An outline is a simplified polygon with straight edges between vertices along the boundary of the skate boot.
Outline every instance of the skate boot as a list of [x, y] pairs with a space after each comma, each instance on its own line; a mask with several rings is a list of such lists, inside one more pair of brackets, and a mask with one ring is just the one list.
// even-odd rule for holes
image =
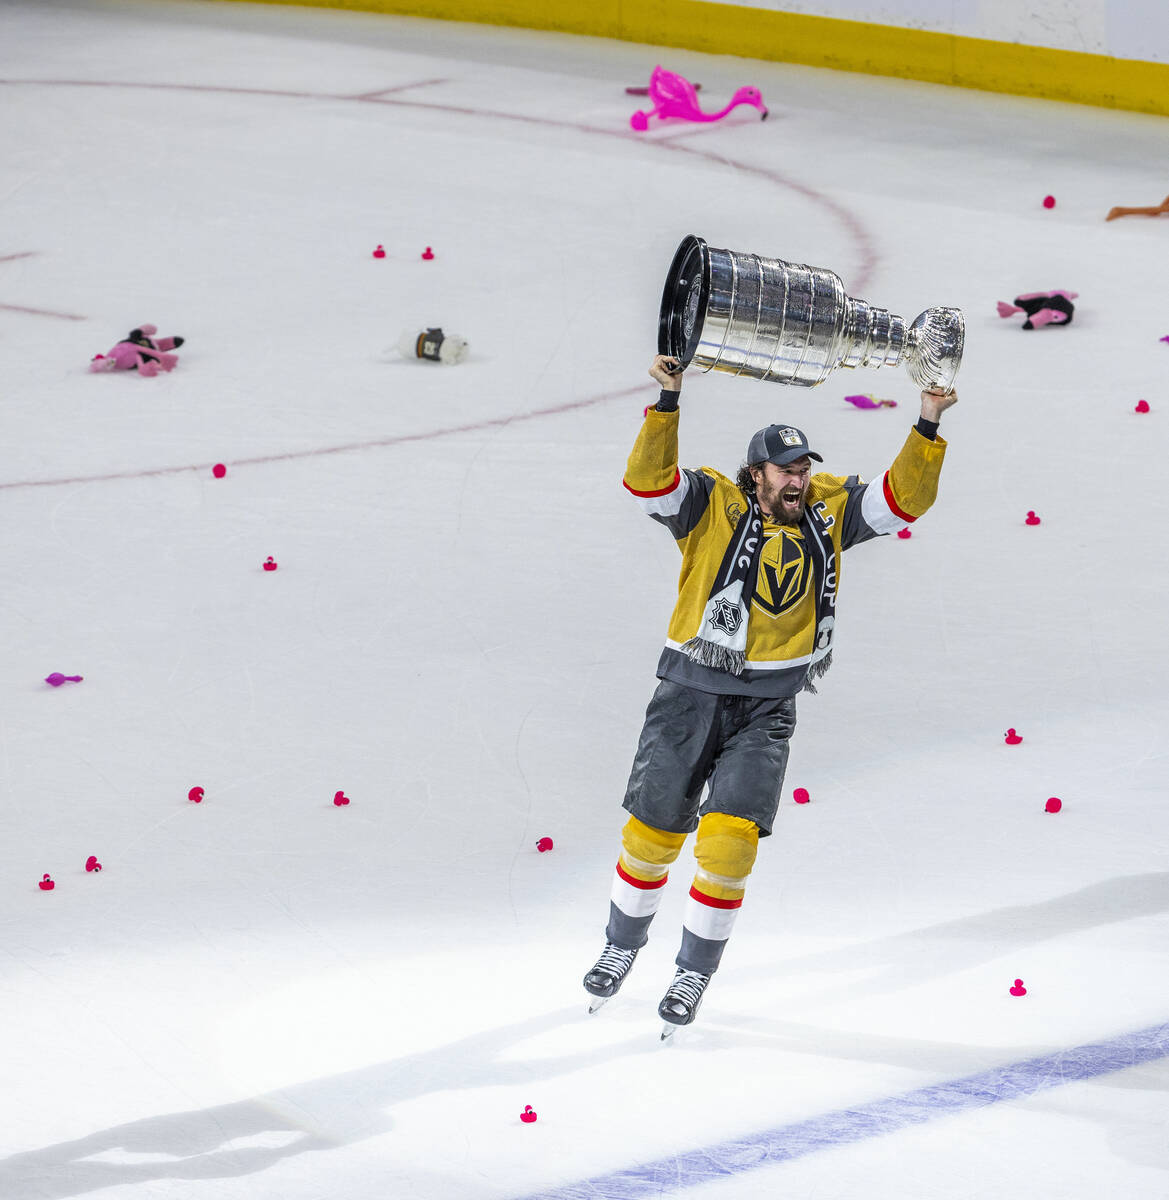
[[619, 990], [638, 953], [638, 949], [628, 950], [617, 946], [607, 941], [603, 951], [597, 962], [584, 978], [583, 985], [593, 998], [590, 1002], [589, 1009], [590, 1014], [595, 1012]]
[[673, 1035], [677, 1026], [687, 1025], [693, 1022], [702, 997], [711, 977], [694, 971], [678, 968], [674, 978], [658, 1008], [658, 1014], [665, 1021], [660, 1040], [665, 1040]]

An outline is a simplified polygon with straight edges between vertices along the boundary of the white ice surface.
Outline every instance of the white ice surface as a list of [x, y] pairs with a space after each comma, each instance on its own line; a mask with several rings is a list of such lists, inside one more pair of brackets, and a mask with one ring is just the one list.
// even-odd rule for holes
[[[1112, 204], [1156, 204], [1168, 191], [1169, 123], [1149, 117], [585, 39], [263, 5], [25, 2], [0, 7], [0, 511], [3, 528], [0, 606], [0, 1196], [52, 1200], [98, 1192], [112, 1200], [495, 1200], [540, 1192], [1169, 1022], [1165, 560], [1169, 218], [1102, 221]], [[662, 1048], [654, 1008], [671, 971], [688, 869], [681, 860], [651, 941], [619, 999], [588, 1019], [579, 979], [600, 948], [626, 777], [675, 588], [677, 551], [622, 493], [619, 476], [647, 402], [660, 285], [677, 241], [691, 231], [715, 244], [834, 268], [852, 293], [909, 317], [932, 303], [962, 306], [969, 333], [939, 503], [912, 535], [857, 547], [844, 560], [836, 667], [801, 710], [776, 836], [764, 844], [736, 933], [695, 1027]], [[1147, 1064], [860, 1140], [674, 1193], [714, 1198], [1169, 1197], [1169, 1059]], [[809, 430], [832, 471], [873, 476], [887, 465], [917, 413], [907, 376], [842, 370], [813, 392], [689, 374], [683, 396], [683, 461], [733, 471], [753, 430], [780, 418]], [[633, 135], [626, 93], [659, 60], [701, 82], [711, 103], [745, 82], [761, 87], [773, 116]], [[88, 361], [144, 321], [188, 339], [170, 376], [88, 375]], [[995, 300], [1060, 286], [1081, 292], [1073, 326], [1028, 333], [995, 315]], [[468, 337], [471, 359], [448, 369], [382, 355], [402, 330], [431, 324]], [[864, 412], [842, 402], [853, 391], [898, 399], [899, 408]], [[57, 691], [40, 682], [52, 670], [86, 677]]]

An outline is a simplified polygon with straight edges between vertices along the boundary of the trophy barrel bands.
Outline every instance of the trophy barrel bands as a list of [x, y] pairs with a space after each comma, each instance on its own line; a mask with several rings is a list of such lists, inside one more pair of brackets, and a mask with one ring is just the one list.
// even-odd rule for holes
[[864, 301], [847, 298], [848, 315], [845, 323], [844, 354], [839, 365], [851, 368], [860, 366], [877, 367], [897, 364], [901, 361], [908, 334], [904, 319], [883, 309], [870, 306]]
[[777, 282], [777, 294], [783, 298], [769, 311], [772, 335], [778, 343], [778, 351], [768, 371], [758, 377], [772, 381], [808, 387], [819, 385], [840, 362], [842, 340], [847, 312], [847, 297], [839, 277], [821, 269], [774, 259], [765, 259]]
[[848, 296], [838, 275], [829, 270], [710, 246], [692, 234], [680, 243], [667, 277], [659, 317], [659, 352], [678, 358], [683, 365], [799, 386], [817, 386], [838, 366], [895, 366], [905, 362], [912, 379], [922, 387], [951, 387], [962, 357], [963, 319], [958, 309], [929, 309], [908, 328], [902, 317]]

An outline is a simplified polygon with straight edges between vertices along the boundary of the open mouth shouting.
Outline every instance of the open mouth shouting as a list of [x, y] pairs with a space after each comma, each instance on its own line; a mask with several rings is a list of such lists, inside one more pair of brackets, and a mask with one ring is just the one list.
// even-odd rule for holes
[[788, 519], [797, 519], [802, 516], [807, 487], [787, 486], [780, 491], [779, 496], [784, 517]]

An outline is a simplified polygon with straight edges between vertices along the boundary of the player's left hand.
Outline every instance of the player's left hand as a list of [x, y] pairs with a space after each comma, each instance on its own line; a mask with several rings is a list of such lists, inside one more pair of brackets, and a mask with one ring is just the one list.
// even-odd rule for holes
[[931, 422], [939, 422], [943, 412], [958, 402], [958, 396], [956, 391], [943, 392], [937, 389], [929, 389], [921, 392], [921, 416]]

